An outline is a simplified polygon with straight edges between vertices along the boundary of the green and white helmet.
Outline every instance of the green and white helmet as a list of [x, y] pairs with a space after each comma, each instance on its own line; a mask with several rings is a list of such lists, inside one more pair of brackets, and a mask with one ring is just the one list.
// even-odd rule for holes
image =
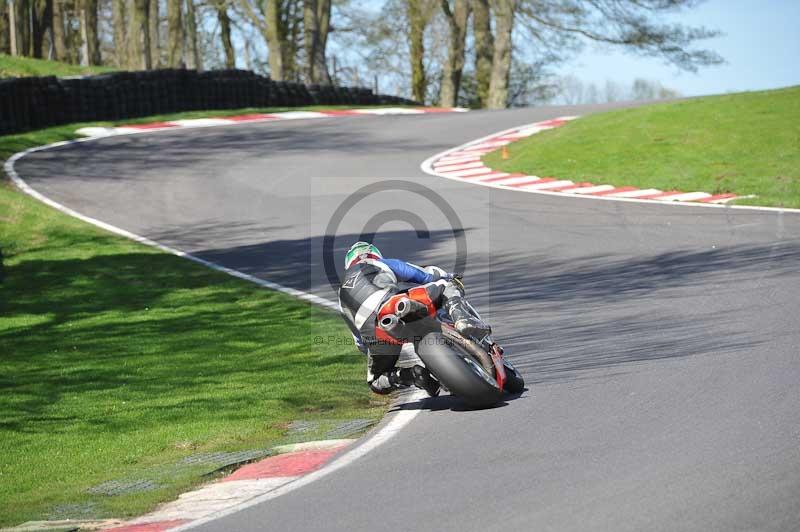
[[382, 255], [379, 249], [370, 243], [361, 241], [360, 241], [353, 244], [350, 248], [345, 257], [345, 270], [354, 264], [366, 259], [381, 259]]

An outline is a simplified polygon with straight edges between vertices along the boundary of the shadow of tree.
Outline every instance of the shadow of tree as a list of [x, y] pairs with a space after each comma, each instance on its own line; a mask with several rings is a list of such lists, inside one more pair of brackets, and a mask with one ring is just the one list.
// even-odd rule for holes
[[[188, 419], [187, 412], [202, 412], [201, 416], [223, 416], [229, 420], [253, 417], [254, 399], [264, 408], [277, 410], [311, 404], [324, 408], [352, 404], [367, 393], [361, 390], [362, 358], [346, 347], [314, 345], [314, 335], [344, 335], [345, 329], [337, 318], [281, 294], [260, 290], [213, 271], [197, 267], [180, 258], [157, 253], [128, 253], [69, 260], [28, 260], [8, 267], [2, 302], [3, 327], [0, 331], [0, 361], [5, 369], [0, 375], [0, 426], [4, 430], [39, 433], [75, 430], [67, 421], [79, 423], [96, 430], [131, 430], [135, 424], [148, 425]], [[126, 401], [137, 406], [124, 412], [103, 412], [103, 408]], [[87, 400], [74, 415], [64, 415], [73, 400]]]

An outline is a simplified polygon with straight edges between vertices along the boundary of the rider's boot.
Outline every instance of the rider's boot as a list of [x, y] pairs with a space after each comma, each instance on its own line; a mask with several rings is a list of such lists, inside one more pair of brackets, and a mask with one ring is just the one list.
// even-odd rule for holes
[[440, 385], [438, 381], [434, 379], [428, 370], [424, 367], [420, 365], [416, 365], [411, 368], [401, 368], [396, 372], [398, 383], [408, 386], [413, 384], [417, 387], [426, 391], [430, 397], [438, 396], [440, 389]]
[[470, 336], [477, 339], [481, 339], [491, 334], [491, 327], [473, 315], [470, 311], [462, 297], [450, 297], [445, 304], [445, 309], [453, 320], [457, 331], [464, 336]]

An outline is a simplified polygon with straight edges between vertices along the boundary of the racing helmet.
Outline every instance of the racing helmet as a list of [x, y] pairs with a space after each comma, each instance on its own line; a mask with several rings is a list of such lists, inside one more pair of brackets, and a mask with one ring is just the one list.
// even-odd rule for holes
[[379, 249], [370, 243], [361, 241], [360, 241], [353, 244], [348, 251], [345, 257], [345, 269], [347, 269], [353, 265], [365, 259], [381, 259], [382, 255]]

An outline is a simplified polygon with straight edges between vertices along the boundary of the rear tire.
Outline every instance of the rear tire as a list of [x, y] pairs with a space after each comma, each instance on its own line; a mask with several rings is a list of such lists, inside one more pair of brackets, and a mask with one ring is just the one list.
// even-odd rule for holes
[[474, 407], [483, 408], [495, 405], [502, 399], [503, 392], [498, 386], [496, 381], [468, 351], [439, 332], [433, 332], [425, 336], [417, 345], [417, 353], [431, 373], [454, 395]]

